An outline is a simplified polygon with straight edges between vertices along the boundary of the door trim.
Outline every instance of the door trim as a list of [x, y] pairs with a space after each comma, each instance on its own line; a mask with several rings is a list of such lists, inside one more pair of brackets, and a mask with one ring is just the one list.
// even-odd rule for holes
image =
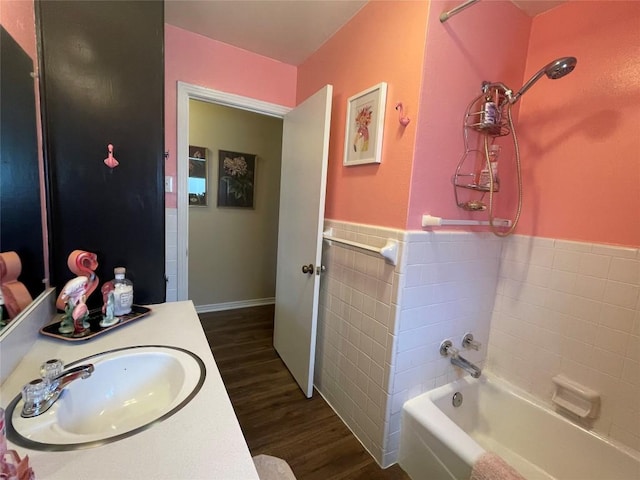
[[188, 189], [188, 156], [189, 134], [189, 100], [192, 99], [231, 107], [280, 118], [292, 110], [290, 107], [266, 102], [252, 98], [203, 87], [179, 81], [177, 85], [177, 206], [177, 301], [188, 300], [188, 241], [189, 237], [188, 226], [188, 197], [185, 193]]

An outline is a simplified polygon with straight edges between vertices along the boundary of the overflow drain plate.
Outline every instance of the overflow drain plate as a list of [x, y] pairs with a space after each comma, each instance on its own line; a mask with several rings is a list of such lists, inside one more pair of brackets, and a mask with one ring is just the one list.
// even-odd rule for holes
[[462, 393], [458, 392], [457, 392], [453, 395], [452, 399], [452, 403], [454, 407], [459, 407], [462, 405], [463, 401], [463, 397]]

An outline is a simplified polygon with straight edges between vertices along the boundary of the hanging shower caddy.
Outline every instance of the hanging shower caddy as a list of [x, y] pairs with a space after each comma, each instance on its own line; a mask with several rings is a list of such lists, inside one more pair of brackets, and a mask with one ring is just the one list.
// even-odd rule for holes
[[[497, 169], [497, 159], [501, 147], [495, 142], [496, 138], [509, 135], [511, 131], [505, 106], [509, 104], [507, 89], [500, 84], [492, 84], [485, 82], [482, 87], [482, 93], [469, 104], [464, 117], [463, 126], [464, 152], [456, 168], [453, 178], [454, 193], [457, 206], [468, 211], [485, 211], [488, 207], [488, 198], [493, 202], [493, 194], [498, 192], [500, 188]], [[467, 195], [463, 194], [464, 191], [471, 192]]]
[[[568, 56], [558, 58], [549, 63], [537, 72], [515, 93], [501, 82], [494, 83], [482, 82], [482, 93], [470, 103], [465, 115], [463, 124], [464, 152], [458, 164], [452, 179], [456, 204], [460, 208], [471, 212], [487, 211], [489, 221], [475, 220], [445, 220], [429, 215], [423, 216], [423, 226], [429, 226], [446, 224], [453, 225], [488, 224], [495, 235], [505, 237], [514, 233], [522, 213], [523, 197], [522, 167], [517, 137], [511, 114], [511, 108], [528, 89], [544, 76], [552, 80], [563, 78], [575, 69], [577, 62], [575, 57]], [[513, 144], [517, 189], [517, 205], [513, 220], [496, 219], [494, 215], [494, 194], [498, 192], [500, 187], [497, 169], [500, 145], [495, 143], [496, 138], [510, 135]], [[480, 0], [467, 0], [463, 3], [440, 15], [440, 22], [443, 23]], [[474, 145], [470, 144], [470, 131], [479, 135], [473, 135]]]

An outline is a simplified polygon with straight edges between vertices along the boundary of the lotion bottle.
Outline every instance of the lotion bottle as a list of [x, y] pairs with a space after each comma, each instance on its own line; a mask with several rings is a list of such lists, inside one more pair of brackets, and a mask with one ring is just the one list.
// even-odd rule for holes
[[[491, 188], [491, 174], [493, 175], [493, 185], [494, 191], [499, 191], [498, 166], [498, 157], [501, 147], [497, 143], [489, 146], [488, 150], [489, 154], [487, 165], [481, 170], [478, 183], [480, 187], [487, 190]], [[491, 169], [491, 173], [490, 172], [488, 163], [490, 163]]]
[[133, 301], [133, 283], [125, 277], [126, 273], [126, 269], [123, 267], [116, 267], [114, 270], [115, 277], [114, 284], [114, 316], [120, 316], [125, 315], [131, 312]]

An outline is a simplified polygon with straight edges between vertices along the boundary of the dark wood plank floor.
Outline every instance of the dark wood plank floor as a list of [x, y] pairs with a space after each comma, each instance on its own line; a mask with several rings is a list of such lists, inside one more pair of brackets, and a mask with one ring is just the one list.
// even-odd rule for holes
[[201, 314], [200, 319], [252, 455], [267, 454], [286, 459], [299, 480], [329, 480], [350, 479], [373, 480], [410, 480], [397, 464], [383, 471], [350, 431], [316, 391], [310, 400], [302, 393], [272, 346], [274, 309], [273, 305]]

